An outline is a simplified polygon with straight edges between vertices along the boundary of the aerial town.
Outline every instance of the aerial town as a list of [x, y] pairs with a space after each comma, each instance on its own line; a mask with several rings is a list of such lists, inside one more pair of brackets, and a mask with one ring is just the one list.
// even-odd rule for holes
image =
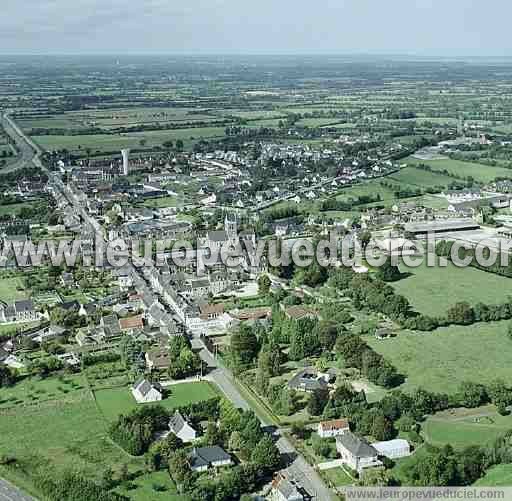
[[29, 56], [2, 55], [0, 50], [0, 498], [9, 501], [250, 501], [346, 500], [350, 493], [384, 489], [456, 487], [487, 493], [512, 485], [512, 65], [510, 60], [366, 56], [133, 55]]

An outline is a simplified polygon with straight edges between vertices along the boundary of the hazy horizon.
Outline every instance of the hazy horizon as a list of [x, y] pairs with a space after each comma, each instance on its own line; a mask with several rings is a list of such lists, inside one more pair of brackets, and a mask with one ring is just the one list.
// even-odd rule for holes
[[483, 2], [455, 0], [444, 2], [437, 0], [396, 0], [392, 3], [367, 0], [320, 0], [316, 2], [262, 0], [252, 3], [229, 0], [190, 0], [185, 4], [171, 3], [167, 0], [152, 0], [131, 4], [121, 0], [102, 1], [98, 0], [28, 0], [21, 5], [18, 0], [4, 0], [3, 15], [0, 21], [0, 55], [71, 55], [80, 54], [101, 55], [368, 55], [432, 57], [507, 57], [512, 45], [505, 37], [512, 6], [503, 0], [496, 0], [490, 9]]

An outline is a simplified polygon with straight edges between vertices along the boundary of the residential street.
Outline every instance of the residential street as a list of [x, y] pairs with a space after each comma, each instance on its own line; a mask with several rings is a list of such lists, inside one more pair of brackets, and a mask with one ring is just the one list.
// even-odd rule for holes
[[0, 478], [0, 501], [35, 501], [35, 498], [32, 497], [25, 494], [19, 490], [11, 484], [4, 480]]

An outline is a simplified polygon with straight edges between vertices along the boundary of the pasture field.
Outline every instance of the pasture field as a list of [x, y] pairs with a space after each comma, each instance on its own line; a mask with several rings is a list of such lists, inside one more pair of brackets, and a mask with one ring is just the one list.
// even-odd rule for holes
[[181, 139], [187, 148], [196, 141], [203, 138], [224, 137], [225, 127], [198, 127], [179, 129], [139, 132], [133, 133], [111, 134], [77, 135], [73, 136], [57, 135], [50, 135], [34, 136], [33, 140], [42, 148], [48, 150], [67, 149], [76, 153], [85, 153], [88, 148], [92, 153], [96, 153], [116, 151], [124, 148], [141, 149], [149, 149], [161, 147], [163, 143], [170, 140], [174, 141]]
[[159, 208], [172, 207], [176, 207], [183, 203], [183, 199], [180, 200], [180, 197], [172, 196], [163, 197], [159, 198], [145, 200], [142, 205], [148, 208]]
[[[19, 406], [12, 410], [0, 413], [0, 426], [2, 430], [2, 452], [15, 456], [23, 468], [17, 468], [14, 474], [9, 467], [0, 467], [0, 475], [13, 480], [20, 485], [30, 488], [31, 484], [30, 474], [22, 474], [26, 471], [32, 473], [40, 465], [51, 465], [57, 472], [66, 470], [72, 465], [76, 469], [84, 472], [86, 476], [97, 481], [101, 479], [101, 472], [110, 467], [115, 471], [119, 471], [123, 464], [127, 464], [132, 471], [142, 466], [140, 459], [132, 458], [109, 440], [106, 430], [106, 425], [90, 395], [84, 395], [81, 400], [67, 403], [57, 401], [26, 407]], [[30, 491], [34, 491], [33, 485]]]
[[423, 435], [427, 442], [435, 446], [441, 446], [449, 444], [455, 447], [461, 448], [473, 445], [484, 445], [490, 443], [500, 435], [512, 428], [512, 416], [500, 416], [492, 405], [479, 408], [473, 409], [455, 409], [448, 411], [444, 411], [428, 418], [422, 426]]
[[[398, 294], [406, 296], [414, 309], [420, 313], [430, 315], [443, 315], [449, 307], [458, 302], [465, 301], [472, 305], [481, 302], [488, 304], [500, 303], [508, 295], [512, 295], [512, 279], [469, 267], [459, 268], [448, 262], [446, 267], [427, 267], [426, 260], [420, 267], [412, 268], [400, 264], [400, 271], [411, 275], [392, 284]], [[500, 291], [498, 296], [495, 292]]]
[[497, 177], [512, 178], [512, 170], [500, 167], [496, 167], [475, 163], [449, 159], [429, 160], [420, 160], [409, 156], [406, 160], [409, 166], [413, 166], [421, 163], [429, 165], [432, 169], [434, 171], [440, 172], [445, 170], [449, 173], [464, 177], [473, 177], [476, 181], [485, 182], [489, 182], [493, 180]]
[[[170, 409], [209, 399], [217, 395], [217, 391], [212, 385], [207, 382], [193, 382], [173, 385], [167, 388], [170, 394], [163, 400], [159, 404], [168, 409]], [[120, 388], [106, 389], [95, 391], [95, 397], [100, 410], [108, 421], [114, 421], [121, 414], [126, 414], [135, 409], [138, 405], [132, 395], [129, 387], [122, 387]]]
[[[71, 467], [98, 482], [106, 468], [111, 468], [116, 475], [126, 465], [134, 477], [132, 488], [120, 487], [119, 491], [134, 501], [149, 501], [186, 499], [177, 495], [175, 486], [167, 472], [146, 473], [143, 458], [131, 457], [109, 439], [107, 431], [109, 423], [123, 412], [127, 413], [137, 406], [128, 388], [96, 391], [95, 398], [85, 386], [85, 380], [82, 375], [40, 380], [33, 378], [22, 381], [12, 388], [0, 390], [1, 399], [9, 398], [9, 408], [0, 405], [0, 427], [3, 439], [0, 448], [0, 454], [9, 454], [17, 459], [16, 467], [0, 466], [0, 476], [10, 480], [42, 500], [41, 493], [35, 488], [31, 475], [35, 473], [39, 466], [51, 466], [57, 474]], [[161, 404], [170, 408], [210, 398], [218, 393], [210, 383], [181, 383], [172, 387], [172, 395]], [[27, 400], [27, 395], [43, 395], [38, 402]]]
[[483, 477], [477, 481], [474, 485], [480, 487], [510, 487], [512, 484], [512, 464], [502, 464], [493, 467], [489, 469]]
[[512, 355], [512, 342], [507, 336], [508, 321], [481, 323], [470, 326], [451, 326], [428, 333], [401, 331], [396, 337], [385, 340], [378, 340], [373, 336], [365, 337], [366, 341], [379, 353], [396, 366], [399, 371], [407, 377], [401, 388], [405, 391], [412, 391], [420, 387], [432, 391], [454, 394], [462, 382], [469, 381], [487, 384], [498, 379], [510, 380], [512, 373], [510, 362]]
[[424, 188], [438, 186], [448, 186], [453, 180], [452, 178], [436, 172], [431, 172], [413, 167], [407, 167], [402, 169], [397, 173], [391, 175], [385, 178], [399, 183], [411, 185]]

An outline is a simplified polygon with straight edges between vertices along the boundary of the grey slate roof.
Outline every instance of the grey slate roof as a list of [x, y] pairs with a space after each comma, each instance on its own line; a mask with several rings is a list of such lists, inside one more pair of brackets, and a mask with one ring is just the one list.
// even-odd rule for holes
[[224, 461], [231, 460], [231, 458], [221, 447], [217, 446], [208, 446], [206, 447], [194, 448], [189, 455], [189, 460], [191, 468], [197, 467], [208, 466], [214, 463]]
[[21, 312], [34, 311], [34, 304], [32, 300], [21, 300], [19, 301], [15, 301], [14, 305], [16, 310], [16, 312]]
[[336, 437], [336, 441], [343, 445], [343, 447], [356, 457], [363, 458], [377, 457], [378, 455], [377, 450], [364, 440], [360, 438], [348, 430], [345, 434]]
[[171, 417], [169, 423], [169, 427], [171, 431], [175, 434], [178, 434], [183, 428], [187, 423], [186, 421], [181, 414], [177, 411]]

